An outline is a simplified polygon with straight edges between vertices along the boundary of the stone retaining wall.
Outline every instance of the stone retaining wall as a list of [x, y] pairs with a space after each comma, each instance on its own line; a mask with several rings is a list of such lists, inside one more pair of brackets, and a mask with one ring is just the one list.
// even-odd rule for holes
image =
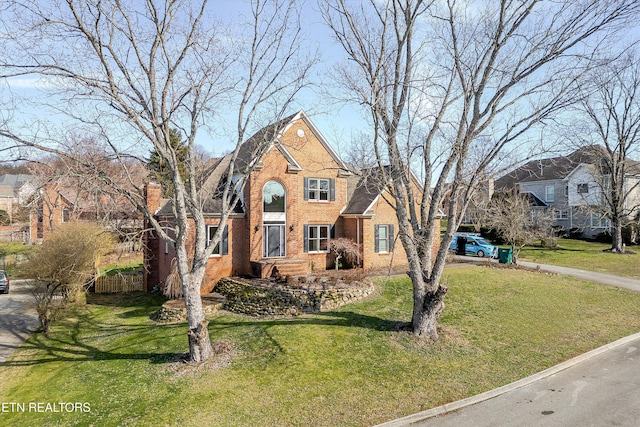
[[[186, 321], [187, 317], [186, 307], [184, 300], [168, 300], [160, 309], [160, 310], [152, 315], [151, 319], [157, 322], [164, 323], [173, 323]], [[223, 297], [215, 295], [210, 295], [212, 296], [203, 297], [203, 310], [206, 316], [211, 315], [223, 307], [224, 301]]]
[[297, 315], [303, 313], [312, 313], [332, 310], [352, 302], [358, 301], [372, 294], [375, 288], [372, 283], [358, 282], [337, 286], [324, 284], [293, 287], [285, 285], [271, 283], [263, 285], [253, 282], [249, 283], [236, 278], [222, 278], [216, 286], [214, 290], [227, 298], [223, 308], [229, 311], [253, 315]]

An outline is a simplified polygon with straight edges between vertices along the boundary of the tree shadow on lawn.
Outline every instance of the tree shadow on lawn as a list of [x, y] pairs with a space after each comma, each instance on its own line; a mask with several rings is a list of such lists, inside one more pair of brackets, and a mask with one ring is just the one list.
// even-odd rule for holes
[[[110, 360], [147, 360], [152, 364], [159, 364], [175, 362], [183, 356], [184, 352], [139, 352], [128, 350], [131, 345], [124, 345], [107, 350], [88, 343], [92, 340], [135, 334], [147, 337], [147, 342], [160, 341], [156, 348], [171, 345], [164, 342], [168, 336], [155, 336], [144, 331], [157, 328], [174, 329], [176, 334], [183, 334], [185, 330], [185, 323], [155, 325], [143, 324], [123, 325], [101, 324], [89, 315], [80, 322], [75, 323], [70, 333], [33, 334], [21, 347], [22, 351], [10, 360], [4, 362], [4, 366], [30, 366], [53, 362], [90, 362]], [[380, 318], [350, 311], [332, 311], [292, 318], [261, 319], [257, 320], [222, 321], [221, 319], [211, 319], [209, 326], [211, 330], [221, 330], [242, 327], [259, 327], [265, 330], [275, 326], [319, 325], [343, 327], [367, 328], [372, 330], [393, 332], [405, 329], [408, 323]], [[145, 344], [145, 340], [135, 340], [135, 347]]]
[[117, 317], [125, 319], [136, 317], [148, 317], [156, 311], [167, 300], [161, 295], [156, 293], [152, 294], [141, 292], [130, 292], [126, 293], [108, 293], [104, 294], [88, 293], [86, 297], [86, 301], [88, 305], [95, 305], [111, 307], [126, 308], [132, 308], [118, 314]]
[[[128, 350], [131, 346], [123, 345], [107, 350], [88, 343], [92, 340], [125, 335], [129, 333], [147, 337], [145, 339], [135, 339], [136, 348], [145, 342], [162, 341], [155, 347], [170, 346], [162, 343], [166, 336], [159, 337], [152, 334], [144, 334], [145, 330], [157, 328], [156, 325], [143, 324], [137, 325], [120, 325], [96, 324], [89, 317], [88, 321], [77, 322], [69, 334], [60, 332], [47, 335], [41, 333], [33, 334], [21, 347], [21, 351], [10, 360], [5, 361], [3, 366], [30, 366], [53, 362], [67, 361], [72, 362], [89, 362], [109, 360], [147, 360], [153, 364], [160, 364], [173, 361], [182, 356], [184, 352], [139, 352]], [[184, 325], [177, 324], [175, 325], [163, 325], [162, 328], [180, 329], [181, 334], [185, 332]]]
[[259, 320], [223, 321], [217, 319], [213, 320], [209, 323], [210, 328], [219, 329], [223, 329], [235, 327], [260, 326], [287, 326], [310, 325], [349, 327], [367, 328], [372, 330], [393, 332], [403, 330], [410, 324], [408, 322], [396, 321], [349, 311], [329, 311], [303, 315], [299, 317], [287, 318], [259, 318]]

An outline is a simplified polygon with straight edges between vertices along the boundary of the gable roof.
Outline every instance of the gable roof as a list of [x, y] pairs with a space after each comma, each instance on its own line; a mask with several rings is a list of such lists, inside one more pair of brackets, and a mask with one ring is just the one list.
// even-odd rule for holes
[[523, 192], [522, 195], [524, 195], [527, 199], [531, 207], [548, 207], [549, 205], [532, 192]]
[[547, 180], [560, 180], [564, 179], [580, 164], [597, 164], [605, 155], [604, 149], [600, 146], [595, 146], [591, 146], [583, 147], [566, 156], [561, 156], [530, 161], [516, 169], [504, 175], [495, 181], [495, 186], [496, 192], [515, 187], [517, 183], [533, 182]]
[[[346, 208], [343, 210], [342, 215], [365, 215], [375, 201], [382, 193], [386, 189], [388, 181], [385, 177], [385, 174], [377, 167], [362, 170], [356, 179], [351, 179], [351, 190], [348, 195], [348, 202]], [[352, 184], [358, 182], [354, 185]]]
[[0, 176], [0, 185], [8, 185], [16, 191], [25, 184], [33, 180], [33, 176], [26, 174], [5, 174]]
[[298, 171], [303, 170], [300, 165], [286, 148], [278, 139], [297, 121], [302, 119], [326, 151], [337, 164], [341, 172], [349, 174], [349, 168], [338, 155], [307, 115], [302, 110], [297, 113], [284, 118], [261, 129], [253, 135], [240, 146], [235, 166], [235, 170], [242, 171], [248, 167], [260, 162], [263, 156], [273, 147], [277, 148], [287, 160], [289, 170]]

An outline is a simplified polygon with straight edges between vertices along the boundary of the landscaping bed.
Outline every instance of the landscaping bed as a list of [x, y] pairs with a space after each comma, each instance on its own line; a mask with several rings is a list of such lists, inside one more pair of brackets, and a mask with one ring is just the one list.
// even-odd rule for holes
[[359, 301], [373, 294], [375, 290], [374, 283], [367, 279], [349, 281], [339, 275], [323, 274], [324, 275], [289, 276], [282, 280], [268, 279], [241, 278], [237, 277], [221, 279], [213, 290], [227, 298], [223, 307], [229, 311], [257, 316], [272, 315], [299, 315], [303, 313], [315, 313], [332, 310], [353, 302]]

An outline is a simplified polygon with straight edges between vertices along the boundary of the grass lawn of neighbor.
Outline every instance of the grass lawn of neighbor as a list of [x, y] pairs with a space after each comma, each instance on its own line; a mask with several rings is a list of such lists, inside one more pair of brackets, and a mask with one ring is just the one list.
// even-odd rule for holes
[[610, 248], [611, 244], [598, 243], [572, 239], [559, 239], [557, 248], [525, 247], [520, 253], [520, 259], [529, 261], [575, 268], [629, 277], [640, 278], [640, 246], [627, 246], [628, 254], [620, 254], [603, 251]]

